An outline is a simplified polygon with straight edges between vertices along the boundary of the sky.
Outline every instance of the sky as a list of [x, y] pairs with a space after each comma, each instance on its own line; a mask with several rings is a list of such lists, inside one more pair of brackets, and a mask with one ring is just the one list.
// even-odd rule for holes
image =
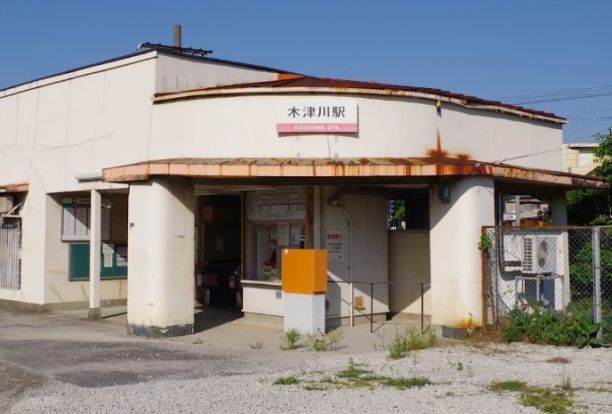
[[[179, 23], [183, 28], [183, 46], [212, 49], [213, 57], [269, 66], [311, 75], [439, 88], [489, 99], [516, 97], [550, 92], [573, 91], [566, 94], [555, 93], [551, 97], [572, 97], [563, 101], [530, 103], [525, 106], [543, 110], [568, 118], [564, 131], [564, 142], [592, 142], [594, 133], [605, 133], [612, 123], [612, 1], [527, 0], [497, 1], [326, 0], [278, 1], [269, 0], [181, 1], [102, 0], [98, 1], [0, 0], [0, 88], [103, 60], [134, 52], [140, 42], [172, 44], [172, 25]], [[605, 96], [577, 99], [586, 88], [586, 94], [601, 94]]]

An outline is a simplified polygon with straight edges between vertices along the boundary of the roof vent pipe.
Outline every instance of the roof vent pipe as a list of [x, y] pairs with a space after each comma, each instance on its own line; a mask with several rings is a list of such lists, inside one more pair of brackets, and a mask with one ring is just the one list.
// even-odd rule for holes
[[173, 30], [173, 46], [176, 47], [182, 47], [182, 28], [180, 24], [175, 24]]

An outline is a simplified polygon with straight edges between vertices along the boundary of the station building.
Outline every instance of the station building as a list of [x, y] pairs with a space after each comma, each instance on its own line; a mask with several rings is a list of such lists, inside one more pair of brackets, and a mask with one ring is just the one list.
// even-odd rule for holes
[[536, 194], [548, 203], [553, 224], [566, 224], [565, 190], [580, 187], [603, 187], [602, 180], [563, 172], [561, 150], [564, 118], [548, 113], [436, 89], [314, 77], [272, 68], [217, 59], [193, 49], [146, 44], [135, 53], [0, 90], [0, 301], [35, 310], [88, 306], [94, 319], [102, 306], [127, 303], [128, 331], [140, 335], [180, 335], [193, 333], [194, 297], [213, 306], [240, 306], [246, 317], [275, 321], [283, 318], [282, 267], [281, 251], [285, 248], [327, 249], [329, 286], [325, 298], [325, 317], [329, 325], [356, 322], [372, 313], [377, 318], [424, 313], [431, 324], [453, 329], [480, 326], [483, 317], [481, 256], [478, 247], [482, 226], [501, 223], [505, 197], [514, 194]]

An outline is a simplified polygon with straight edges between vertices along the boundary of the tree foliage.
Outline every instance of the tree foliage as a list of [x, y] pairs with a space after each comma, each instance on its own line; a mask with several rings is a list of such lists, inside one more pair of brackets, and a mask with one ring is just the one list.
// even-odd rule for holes
[[592, 174], [598, 176], [605, 178], [608, 183], [608, 188], [604, 190], [583, 189], [571, 191], [567, 193], [567, 198], [568, 220], [569, 224], [582, 225], [599, 225], [612, 223], [611, 217], [612, 195], [610, 188], [612, 181], [612, 128], [608, 128], [607, 132], [603, 134], [595, 134], [595, 140], [599, 145], [595, 150], [595, 159], [597, 166]]

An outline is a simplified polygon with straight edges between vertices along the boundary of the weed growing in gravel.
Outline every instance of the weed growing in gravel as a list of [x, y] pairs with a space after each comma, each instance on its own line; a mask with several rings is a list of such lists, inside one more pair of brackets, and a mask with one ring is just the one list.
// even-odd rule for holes
[[574, 408], [574, 403], [569, 394], [564, 392], [546, 388], [531, 387], [520, 393], [519, 400], [522, 405], [534, 407], [545, 413], [565, 414], [572, 412], [572, 408]]
[[407, 329], [403, 332], [397, 331], [393, 337], [388, 348], [389, 357], [395, 359], [404, 358], [409, 351], [423, 349], [435, 346], [438, 343], [435, 335], [428, 327], [423, 334], [418, 333], [413, 329]]
[[561, 389], [555, 389], [531, 386], [522, 381], [514, 380], [504, 381], [494, 382], [489, 385], [488, 389], [495, 392], [501, 392], [506, 391], [519, 393], [519, 401], [523, 406], [530, 407], [534, 407], [545, 413], [566, 414], [573, 412], [573, 408], [578, 408], [572, 399], [571, 388], [571, 383], [568, 388], [565, 382], [561, 385]]
[[285, 350], [295, 350], [298, 346], [298, 342], [301, 337], [301, 333], [296, 329], [290, 329], [281, 336], [281, 340], [280, 349]]
[[338, 349], [340, 343], [344, 336], [344, 334], [342, 330], [338, 328], [326, 334], [308, 335], [306, 339], [306, 342], [308, 349], [319, 352], [322, 351], [334, 351]]
[[563, 364], [567, 364], [571, 361], [569, 359], [562, 357], [553, 357], [548, 359], [547, 358], [546, 362], [551, 363]]
[[519, 392], [525, 390], [529, 386], [525, 382], [517, 380], [508, 380], [506, 381], [500, 381], [491, 383], [488, 387], [489, 390], [496, 392], [510, 391], [511, 392]]
[[254, 341], [256, 342], [249, 342], [249, 347], [252, 349], [257, 349], [255, 350], [262, 349], [264, 346], [263, 342], [259, 341]]
[[200, 338], [198, 338], [192, 342], [194, 343], [192, 344], [200, 345], [198, 344], [203, 344], [204, 341]]
[[422, 377], [402, 377], [398, 378], [386, 378], [382, 381], [382, 385], [397, 388], [402, 390], [415, 387], [420, 387], [431, 384], [431, 381], [429, 379]]
[[562, 381], [560, 385], [560, 388], [565, 391], [572, 391], [573, 389], [570, 375], [567, 373], [565, 365], [564, 368]]
[[460, 361], [454, 363], [450, 361], [449, 362], [450, 366], [454, 368], [458, 371], [463, 371], [464, 369], [464, 364]]
[[352, 357], [351, 359], [350, 357], [348, 366], [344, 369], [338, 372], [336, 375], [339, 378], [352, 379], [356, 379], [364, 375], [368, 374], [372, 374], [372, 371], [364, 368], [366, 364], [355, 363]]
[[347, 367], [339, 371], [335, 375], [329, 376], [322, 376], [309, 379], [301, 379], [294, 375], [289, 377], [281, 377], [275, 380], [273, 384], [294, 384], [303, 383], [302, 389], [310, 391], [322, 391], [332, 389], [373, 389], [378, 386], [391, 387], [399, 390], [403, 390], [415, 387], [421, 387], [432, 383], [428, 378], [420, 377], [393, 377], [382, 375], [375, 375], [372, 370], [368, 369], [365, 364], [356, 363], [351, 357]]
[[297, 377], [293, 375], [290, 376], [280, 377], [275, 380], [274, 383], [276, 385], [290, 385], [299, 383], [299, 381]]
[[318, 383], [313, 381], [308, 383], [303, 386], [303, 389], [309, 391], [322, 391], [329, 390], [331, 386], [325, 383]]

